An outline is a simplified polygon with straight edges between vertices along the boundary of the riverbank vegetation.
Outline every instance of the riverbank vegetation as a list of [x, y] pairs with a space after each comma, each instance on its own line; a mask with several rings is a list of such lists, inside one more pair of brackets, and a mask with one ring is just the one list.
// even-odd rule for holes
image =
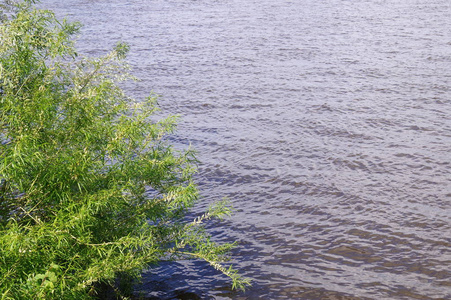
[[155, 113], [158, 109], [156, 96], [151, 96], [141, 102], [128, 97], [118, 85], [120, 81], [132, 79], [124, 61], [129, 46], [120, 43], [108, 55], [97, 58], [79, 57], [74, 47], [73, 37], [79, 30], [79, 24], [57, 20], [51, 11], [34, 9], [32, 1], [2, 1], [0, 21], [0, 231], [0, 299], [95, 299], [100, 286], [111, 286], [122, 298], [127, 296], [126, 286], [140, 275], [143, 269], [164, 260], [190, 257], [205, 260], [232, 279], [234, 288], [243, 288], [248, 282], [240, 277], [235, 270], [220, 263], [226, 259], [228, 250], [234, 245], [213, 243], [202, 226], [207, 219], [228, 215], [230, 211], [224, 203], [219, 203], [191, 222], [186, 222], [186, 212], [197, 201], [198, 193], [192, 177], [195, 172], [196, 158], [192, 150], [178, 151], [172, 147], [167, 138], [175, 129], [176, 118], [172, 117], [156, 120]]

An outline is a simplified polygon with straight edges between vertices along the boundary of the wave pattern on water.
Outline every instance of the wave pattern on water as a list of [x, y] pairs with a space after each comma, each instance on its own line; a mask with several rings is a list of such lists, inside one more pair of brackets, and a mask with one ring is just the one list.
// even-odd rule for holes
[[151, 89], [164, 96], [160, 102], [166, 111], [184, 116], [175, 143], [195, 145], [201, 161], [199, 181], [202, 194], [207, 202], [228, 196], [238, 210], [230, 220], [210, 228], [218, 240], [237, 240], [242, 244], [234, 253], [234, 261], [245, 275], [254, 278], [254, 285], [245, 294], [230, 291], [226, 280], [200, 262], [186, 262], [164, 266], [147, 275], [141, 290], [150, 297], [183, 299], [180, 293], [193, 293], [204, 299], [451, 299], [451, 5], [448, 0], [414, 1], [377, 0], [372, 1], [208, 0], [99, 1], [77, 0], [64, 1], [46, 0], [41, 4], [86, 25], [78, 44], [85, 53], [102, 54], [120, 39], [131, 43], [130, 60], [138, 77], [143, 79], [130, 91], [141, 98]]

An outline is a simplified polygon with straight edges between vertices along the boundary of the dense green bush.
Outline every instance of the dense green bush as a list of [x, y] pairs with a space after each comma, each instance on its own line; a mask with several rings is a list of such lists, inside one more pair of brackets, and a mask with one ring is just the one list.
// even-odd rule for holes
[[219, 263], [230, 248], [230, 244], [218, 245], [210, 241], [202, 226], [202, 222], [212, 217], [220, 217], [230, 211], [220, 203], [192, 222], [185, 222], [187, 209], [193, 205], [197, 197], [197, 190], [192, 179], [195, 170], [196, 158], [191, 150], [175, 151], [167, 140], [167, 135], [175, 129], [175, 118], [171, 117], [156, 121], [154, 112], [158, 109], [154, 95], [139, 103], [126, 96], [116, 83], [130, 78], [123, 60], [128, 49], [126, 45], [120, 44], [109, 54], [103, 57], [92, 59], [78, 57], [71, 38], [80, 25], [57, 20], [52, 12], [33, 8], [32, 1], [14, 3], [3, 1], [0, 8], [0, 129], [0, 299], [88, 299], [96, 295], [98, 286], [108, 284], [112, 286], [118, 277], [137, 278], [144, 267], [162, 260], [189, 257], [204, 259], [232, 278], [234, 287], [243, 287], [246, 281], [241, 279], [232, 268], [225, 268]]

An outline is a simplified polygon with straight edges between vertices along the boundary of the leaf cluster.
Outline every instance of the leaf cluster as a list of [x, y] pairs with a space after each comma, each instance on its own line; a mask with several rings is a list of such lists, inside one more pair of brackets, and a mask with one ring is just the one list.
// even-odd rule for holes
[[229, 213], [222, 203], [191, 223], [182, 222], [188, 210], [197, 201], [198, 193], [192, 177], [197, 167], [195, 153], [190, 149], [178, 151], [168, 142], [168, 137], [175, 129], [177, 118], [173, 116], [157, 120], [154, 113], [158, 110], [157, 97], [153, 94], [143, 101], [137, 101], [128, 97], [118, 85], [120, 81], [133, 79], [124, 60], [129, 46], [120, 44], [107, 55], [99, 58], [80, 58], [74, 48], [72, 37], [81, 28], [79, 24], [57, 20], [51, 11], [35, 9], [30, 1], [15, 3], [3, 1], [0, 8], [3, 12], [0, 21], [0, 294], [3, 299], [90, 299], [96, 295], [99, 283], [113, 285], [120, 273], [136, 279], [144, 267], [168, 258], [193, 257], [203, 259], [232, 279], [234, 287], [243, 287], [248, 282], [240, 278], [234, 270], [221, 265], [231, 244], [219, 245], [210, 241], [210, 237], [202, 228], [203, 221]]

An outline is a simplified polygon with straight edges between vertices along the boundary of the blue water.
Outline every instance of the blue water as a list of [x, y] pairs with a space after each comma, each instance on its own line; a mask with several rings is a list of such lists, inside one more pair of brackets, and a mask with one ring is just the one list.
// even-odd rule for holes
[[230, 291], [230, 282], [203, 263], [194, 261], [167, 264], [145, 273], [143, 283], [136, 289], [149, 297], [188, 299], [189, 295], [205, 299], [451, 299], [451, 3], [447, 0], [298, 1], [280, 0], [137, 0], [131, 1], [43, 0], [41, 6], [54, 9], [57, 14], [86, 24], [77, 44], [82, 54], [103, 55], [120, 39], [131, 45], [129, 60], [134, 74], [143, 80], [126, 88], [136, 97], [144, 97], [152, 90], [161, 95], [160, 103], [166, 114], [181, 114], [182, 120], [173, 142], [180, 146], [193, 145], [201, 162], [198, 180], [203, 198], [197, 212], [211, 202], [227, 196], [237, 210], [227, 221], [209, 226], [216, 240], [236, 240], [241, 244], [233, 253], [233, 261], [243, 275], [253, 278], [253, 286], [244, 293]]

